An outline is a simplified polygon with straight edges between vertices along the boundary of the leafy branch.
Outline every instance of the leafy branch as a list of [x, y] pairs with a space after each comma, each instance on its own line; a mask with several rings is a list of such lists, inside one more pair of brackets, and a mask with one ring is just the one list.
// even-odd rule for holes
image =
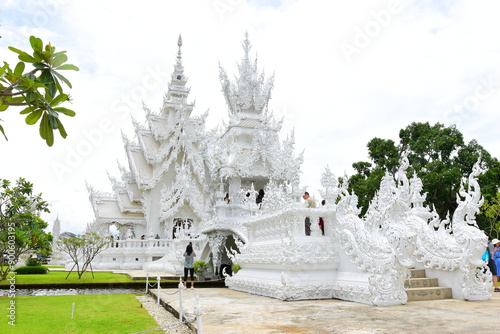
[[[40, 121], [39, 130], [40, 135], [46, 142], [48, 146], [52, 146], [54, 142], [54, 130], [58, 130], [62, 137], [66, 138], [67, 134], [59, 118], [60, 113], [72, 117], [76, 114], [73, 110], [60, 106], [64, 102], [71, 101], [70, 96], [63, 91], [63, 83], [72, 89], [70, 81], [58, 71], [65, 70], [80, 70], [76, 65], [66, 64], [68, 58], [65, 51], [56, 52], [56, 48], [49, 43], [44, 47], [42, 40], [30, 35], [30, 43], [33, 50], [32, 55], [13, 47], [8, 48], [18, 54], [19, 61], [13, 70], [8, 63], [4, 62], [4, 64], [0, 69], [0, 112], [4, 111], [13, 106], [26, 106], [20, 113], [26, 116], [26, 124], [33, 125]], [[27, 63], [34, 68], [25, 72]], [[7, 140], [4, 129], [0, 124], [0, 130]]]

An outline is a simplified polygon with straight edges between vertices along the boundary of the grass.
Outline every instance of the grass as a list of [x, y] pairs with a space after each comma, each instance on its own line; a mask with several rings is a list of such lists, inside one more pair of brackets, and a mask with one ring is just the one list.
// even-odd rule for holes
[[[19, 296], [14, 298], [0, 297], [0, 333], [4, 334], [15, 333], [35, 333], [39, 334], [54, 333], [74, 334], [81, 333], [133, 333], [159, 327], [154, 319], [148, 314], [147, 310], [141, 307], [141, 303], [131, 293], [121, 295], [83, 295], [61, 296]], [[8, 307], [13, 299], [15, 303], [15, 327], [8, 324]], [[71, 320], [73, 302], [75, 305], [74, 316]], [[164, 333], [158, 330], [150, 333]]]
[[[69, 272], [52, 271], [47, 274], [36, 274], [16, 275], [16, 284], [56, 284], [79, 283], [111, 283], [134, 282], [146, 282], [139, 280], [132, 280], [127, 274], [116, 274], [109, 272], [94, 272], [94, 279], [91, 272], [87, 272], [83, 274], [81, 279], [78, 279], [78, 275], [74, 272], [69, 275], [68, 279], [65, 279]], [[8, 280], [3, 280], [0, 284], [3, 285], [9, 284]], [[12, 274], [8, 274], [7, 278], [12, 277]]]

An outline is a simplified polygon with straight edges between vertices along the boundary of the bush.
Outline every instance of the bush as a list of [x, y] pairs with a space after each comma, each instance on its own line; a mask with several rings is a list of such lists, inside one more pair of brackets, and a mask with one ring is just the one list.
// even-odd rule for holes
[[194, 272], [199, 275], [200, 274], [204, 275], [205, 274], [206, 274], [208, 270], [208, 265], [204, 262], [206, 261], [196, 261], [194, 264]]
[[28, 258], [25, 262], [26, 266], [41, 266], [41, 264], [38, 260], [37, 258]]
[[241, 268], [241, 266], [239, 265], [233, 265], [232, 267], [232, 271], [235, 273], [237, 273]]
[[48, 270], [47, 268], [40, 265], [36, 266], [26, 266], [20, 267], [14, 270], [16, 273], [17, 274], [47, 274]]

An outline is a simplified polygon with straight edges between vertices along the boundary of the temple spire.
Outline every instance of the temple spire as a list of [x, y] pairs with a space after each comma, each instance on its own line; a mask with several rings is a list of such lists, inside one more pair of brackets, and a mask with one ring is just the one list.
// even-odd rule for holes
[[54, 222], [53, 228], [52, 229], [52, 233], [54, 242], [57, 242], [55, 241], [59, 240], [60, 232], [60, 227], [61, 229], [60, 223], [60, 219], [59, 221], [58, 213], [57, 216]]
[[168, 86], [168, 91], [164, 99], [164, 103], [163, 108], [164, 112], [168, 112], [167, 110], [171, 109], [179, 103], [186, 103], [189, 92], [189, 88], [186, 86], [187, 82], [187, 78], [184, 74], [184, 68], [182, 62], [182, 46], [183, 44], [181, 35], [179, 35], [177, 46], [178, 44], [178, 49], [175, 66], [174, 67], [174, 72], [172, 73], [170, 82]]
[[249, 52], [250, 54], [251, 44], [249, 38], [248, 32], [245, 32], [245, 38], [242, 44], [244, 51], [244, 55], [243, 59], [245, 62], [249, 62], [250, 61]]
[[251, 44], [248, 37], [248, 32], [246, 32], [244, 41], [242, 43], [244, 53], [241, 62], [238, 66], [239, 75], [234, 83], [229, 79], [224, 69], [220, 66], [220, 77], [222, 88], [229, 110], [230, 115], [236, 115], [244, 112], [248, 117], [258, 118], [264, 113], [270, 98], [274, 80], [274, 75], [266, 79], [263, 71], [259, 71], [256, 60], [252, 62], [250, 58], [250, 54]]
[[182, 46], [182, 38], [180, 34], [179, 36], [177, 45], [178, 45], [177, 61], [176, 64], [175, 69], [182, 73], [183, 73], [182, 58], [182, 54], [181, 50]]

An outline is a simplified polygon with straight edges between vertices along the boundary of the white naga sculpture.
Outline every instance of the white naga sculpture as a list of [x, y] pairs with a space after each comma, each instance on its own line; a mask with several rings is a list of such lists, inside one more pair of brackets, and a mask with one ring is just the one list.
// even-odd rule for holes
[[[205, 130], [206, 113], [193, 117], [194, 104], [188, 101], [189, 90], [182, 62], [182, 41], [179, 36], [177, 58], [162, 106], [156, 114], [144, 105], [145, 123], [133, 120], [135, 139], [123, 138], [128, 166], [119, 165], [120, 178], [109, 177], [114, 193], [103, 193], [87, 186], [99, 229], [109, 235], [112, 226], [120, 234], [110, 242], [110, 247], [96, 258], [92, 266], [101, 269], [140, 269], [179, 275], [182, 268], [182, 255], [187, 245], [192, 242], [198, 260], [209, 262], [213, 272], [217, 274], [222, 265], [240, 264], [242, 269], [231, 277], [226, 277], [227, 286], [234, 289], [286, 300], [336, 298], [378, 305], [391, 305], [405, 303], [407, 299], [404, 283], [409, 276], [408, 267], [425, 268], [453, 289], [453, 298], [474, 300], [490, 298], [487, 290], [492, 274], [483, 274], [481, 255], [486, 246], [486, 236], [475, 225], [474, 216], [481, 204], [481, 198], [476, 178], [479, 172], [478, 165], [459, 195], [459, 206], [450, 221], [441, 221], [433, 210], [424, 206], [426, 194], [422, 194], [422, 182], [415, 176], [410, 180], [405, 176], [409, 161], [404, 157], [395, 179], [389, 173], [383, 178], [381, 185], [364, 218], [360, 218], [357, 197], [347, 191], [347, 175], [340, 184], [327, 166], [321, 178], [323, 188], [320, 192], [327, 205], [312, 209], [306, 208], [301, 198], [304, 192], [299, 185], [303, 153], [296, 155], [294, 132], [280, 140], [281, 121], [276, 121], [268, 107], [274, 77], [267, 78], [250, 58], [250, 43], [247, 35], [242, 44], [244, 53], [234, 82], [230, 80], [224, 69], [220, 68], [220, 79], [228, 110], [229, 122], [213, 130]], [[311, 223], [311, 236], [305, 236], [305, 220], [307, 216]], [[323, 236], [317, 223], [321, 216], [326, 230]]]
[[[336, 298], [377, 305], [393, 305], [406, 303], [407, 297], [404, 281], [410, 278], [408, 269], [412, 267], [428, 269], [431, 277], [437, 277], [442, 285], [452, 288], [453, 299], [482, 300], [490, 298], [491, 275], [480, 258], [486, 247], [486, 236], [475, 224], [474, 217], [482, 202], [476, 177], [479, 172], [479, 161], [469, 179], [467, 192], [463, 187], [458, 198], [459, 206], [451, 221], [439, 221], [437, 214], [423, 206], [424, 195], [414, 193], [420, 189], [421, 182], [415, 175], [410, 182], [406, 177], [407, 161], [405, 157], [395, 180], [389, 173], [383, 178], [380, 188], [370, 206], [365, 218], [359, 218], [356, 195], [347, 193], [345, 181], [336, 191], [339, 195], [337, 203], [318, 209], [307, 209], [295, 207], [280, 210], [248, 220], [245, 224], [249, 237], [239, 254], [232, 254], [233, 261], [243, 267], [235, 276], [226, 278], [226, 284], [233, 289], [269, 296], [285, 300], [324, 298]], [[316, 229], [311, 236], [304, 236], [303, 226], [306, 215], [314, 221], [321, 217], [325, 222], [325, 237]], [[328, 168], [323, 178], [328, 180]], [[326, 189], [331, 185], [323, 183]]]

